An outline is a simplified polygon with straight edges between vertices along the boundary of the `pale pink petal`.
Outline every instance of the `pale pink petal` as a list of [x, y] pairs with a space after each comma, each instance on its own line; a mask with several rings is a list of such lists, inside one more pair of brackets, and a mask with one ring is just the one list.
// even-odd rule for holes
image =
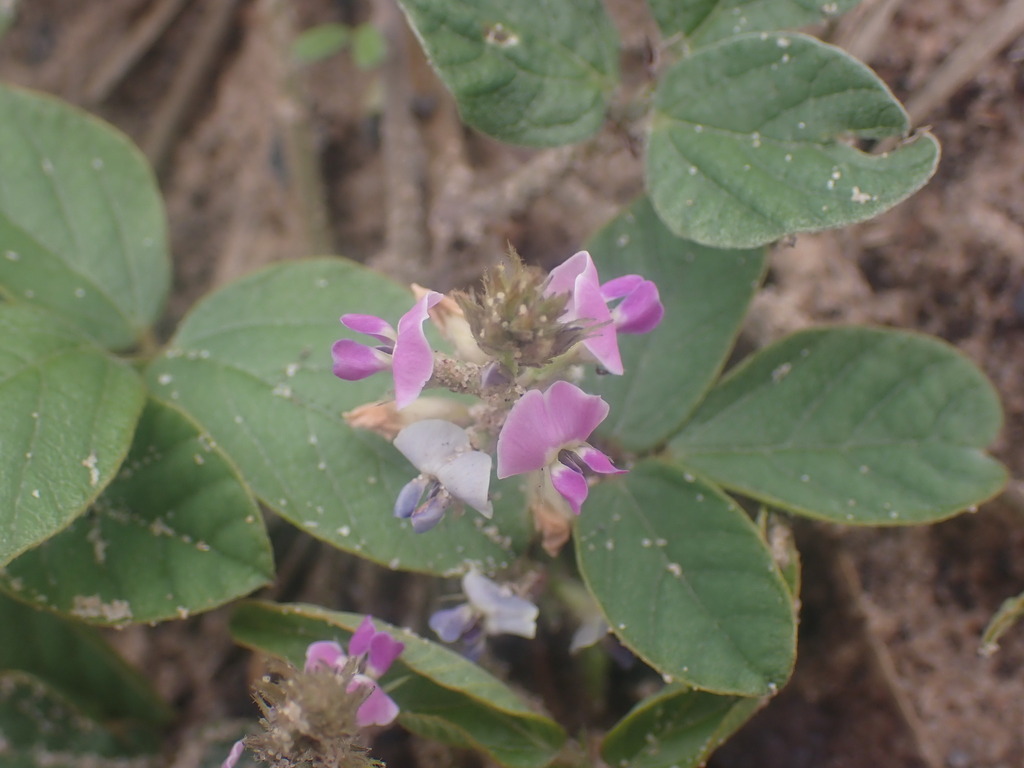
[[553, 486], [566, 501], [576, 515], [580, 514], [581, 508], [588, 495], [588, 486], [587, 481], [583, 474], [576, 469], [557, 463], [551, 467], [551, 478]]
[[622, 299], [610, 312], [618, 332], [632, 334], [646, 333], [654, 329], [660, 322], [664, 314], [664, 310], [657, 287], [652, 281], [646, 280], [638, 275], [628, 275], [608, 282], [602, 286], [602, 293], [607, 300]]
[[391, 636], [388, 632], [380, 631], [375, 634], [371, 640], [367, 658], [367, 671], [374, 677], [378, 677], [384, 674], [404, 649], [405, 645]]
[[390, 346], [396, 341], [396, 335], [394, 328], [384, 320], [376, 316], [360, 314], [345, 314], [340, 319], [341, 323], [350, 329], [373, 337]]
[[393, 372], [395, 385], [396, 407], [400, 409], [408, 405], [416, 399], [429, 379], [433, 370], [434, 356], [423, 330], [423, 324], [429, 315], [429, 309], [442, 300], [442, 294], [431, 291], [423, 296], [400, 320], [393, 355]]
[[627, 472], [627, 470], [618, 469], [613, 464], [610, 458], [605, 454], [587, 443], [572, 450], [579, 458], [591, 471], [601, 474], [622, 474]]
[[343, 665], [347, 658], [338, 642], [328, 641], [318, 641], [309, 645], [306, 651], [305, 670], [310, 671], [321, 665], [331, 668]]
[[567, 293], [572, 294], [574, 290], [577, 278], [585, 269], [588, 263], [593, 263], [588, 251], [580, 251], [551, 271], [544, 289], [544, 294], [548, 296]]
[[336, 376], [346, 381], [357, 381], [391, 367], [391, 356], [380, 350], [363, 345], [351, 340], [343, 339], [334, 343], [332, 347], [333, 371]]
[[244, 740], [237, 740], [232, 746], [227, 757], [223, 762], [221, 768], [232, 768], [236, 765], [245, 749], [245, 745]]
[[610, 407], [599, 395], [590, 395], [574, 385], [564, 381], [556, 381], [544, 394], [550, 432], [558, 436], [558, 447], [568, 447], [585, 441], [597, 427], [608, 415]]
[[393, 444], [420, 472], [437, 477], [442, 467], [457, 454], [471, 450], [471, 444], [465, 429], [451, 422], [439, 419], [425, 419], [413, 423], [403, 428], [395, 438]]

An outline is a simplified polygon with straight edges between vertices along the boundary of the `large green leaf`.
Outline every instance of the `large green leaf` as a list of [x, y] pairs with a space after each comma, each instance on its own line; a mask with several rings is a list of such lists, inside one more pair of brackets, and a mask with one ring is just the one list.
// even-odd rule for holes
[[273, 577], [273, 559], [259, 509], [227, 461], [179, 411], [151, 400], [140, 420], [131, 451], [119, 475], [86, 514], [61, 533], [10, 563], [0, 585], [31, 601], [94, 623], [119, 625], [132, 622], [152, 622], [206, 610], [247, 593], [268, 582]]
[[153, 363], [146, 374], [157, 395], [177, 403], [196, 419], [236, 465], [257, 496], [285, 518], [326, 542], [396, 568], [441, 573], [463, 570], [467, 561], [479, 562], [486, 570], [508, 562], [508, 542], [495, 526], [471, 511], [461, 517], [451, 514], [429, 535], [414, 534], [408, 523], [391, 517], [398, 490], [417, 473], [398, 452], [378, 436], [348, 427], [341, 413], [383, 397], [392, 383], [386, 373], [357, 382], [343, 382], [332, 375], [330, 346], [339, 336], [352, 335], [338, 323], [338, 315], [349, 312], [380, 315], [393, 324], [413, 303], [410, 295], [385, 278], [346, 260], [327, 259], [279, 265], [239, 281], [200, 303], [186, 319], [164, 355]]
[[121, 727], [107, 727], [86, 715], [70, 701], [51, 686], [31, 675], [19, 672], [0, 673], [0, 731], [3, 737], [2, 763], [5, 768], [87, 768], [94, 765], [109, 768], [156, 768], [158, 760], [156, 745], [139, 741]]
[[113, 476], [128, 450], [133, 430], [144, 400], [144, 387], [138, 376], [127, 366], [115, 360], [50, 313], [25, 305], [0, 304], [0, 413], [6, 414], [0, 437], [0, 565], [66, 527], [97, 496]]
[[824, 3], [819, 0], [647, 0], [663, 36], [682, 34], [690, 46], [706, 45], [737, 34], [795, 28], [833, 18], [857, 5], [860, 0], [840, 0]]
[[[377, 620], [378, 629], [388, 630], [405, 644], [405, 649], [381, 682], [401, 709], [399, 722], [412, 731], [453, 744], [479, 749], [501, 764], [515, 768], [541, 768], [552, 760], [565, 739], [565, 734], [556, 723], [526, 707], [512, 691], [477, 665], [443, 647]], [[312, 641], [332, 639], [345, 643], [363, 619], [362, 615], [327, 611], [314, 606], [248, 602], [240, 605], [231, 621], [232, 634], [239, 643], [286, 659], [301, 666], [306, 648]]]
[[757, 353], [728, 374], [708, 396], [669, 447], [679, 465], [704, 475], [729, 488], [795, 512], [835, 521], [868, 524], [924, 523], [948, 517], [997, 493], [1006, 479], [1002, 466], [982, 453], [1000, 428], [1001, 412], [997, 396], [983, 374], [959, 352], [938, 340], [915, 334], [877, 329], [850, 327], [800, 332]]
[[0, 593], [0, 671], [16, 670], [30, 674], [58, 691], [87, 716], [101, 722], [146, 724], [152, 727], [164, 725], [171, 719], [172, 713], [135, 669], [129, 666], [107, 643], [96, 629], [23, 604]]
[[659, 461], [647, 460], [636, 466], [627, 476], [600, 483], [593, 491], [577, 524], [576, 549], [580, 570], [614, 632], [627, 647], [668, 678], [710, 691], [748, 696], [771, 694], [788, 679], [795, 657], [795, 619], [793, 599], [757, 529], [745, 513], [716, 488]]
[[160, 314], [168, 288], [170, 272], [166, 249], [166, 225], [157, 185], [145, 160], [127, 138], [107, 124], [50, 97], [10, 88], [0, 88], [0, 291], [43, 305], [75, 322], [81, 330], [111, 348], [126, 348], [137, 342]]
[[511, 3], [500, 0], [401, 0], [401, 4], [433, 65], [455, 97], [464, 121], [482, 131], [507, 142], [541, 146], [567, 144], [587, 138], [598, 130], [604, 119], [608, 93], [617, 79], [618, 46], [616, 34], [600, 0], [535, 0], [529, 3]]
[[637, 704], [607, 735], [602, 743], [601, 752], [606, 763], [612, 766], [628, 766], [632, 768], [697, 768], [704, 765], [711, 753], [752, 716], [762, 704], [759, 699], [719, 695], [691, 689], [674, 683]]
[[905, 135], [909, 125], [905, 112], [876, 74], [841, 50], [801, 34], [760, 34], [738, 36], [701, 50], [671, 67], [658, 84], [646, 162], [647, 184], [654, 206], [669, 228], [681, 236], [717, 247], [747, 247], [763, 244], [791, 233], [836, 227], [871, 218], [906, 198], [930, 179], [938, 159], [938, 144], [930, 134], [921, 135], [888, 153], [873, 155], [860, 151], [848, 140], [852, 136], [870, 139]]
[[639, 273], [656, 283], [667, 312], [661, 324], [653, 332], [639, 336], [619, 336], [626, 376], [590, 376], [586, 391], [602, 395], [612, 406], [601, 432], [631, 451], [643, 451], [659, 444], [676, 431], [717, 376], [727, 356], [751, 298], [760, 283], [765, 264], [763, 250], [716, 250], [679, 238], [666, 229], [645, 197], [599, 232], [588, 245], [604, 281], [627, 273]]

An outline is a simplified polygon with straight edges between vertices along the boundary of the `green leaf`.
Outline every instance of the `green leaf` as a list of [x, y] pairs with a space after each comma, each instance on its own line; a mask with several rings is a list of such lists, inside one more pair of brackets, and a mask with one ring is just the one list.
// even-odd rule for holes
[[341, 51], [350, 41], [352, 34], [351, 28], [345, 25], [336, 23], [327, 23], [318, 25], [306, 30], [296, 37], [291, 46], [291, 56], [298, 64], [309, 64], [325, 59]]
[[745, 33], [797, 28], [818, 22], [832, 19], [856, 6], [859, 0], [839, 0], [825, 4], [818, 0], [647, 0], [662, 34], [666, 37], [682, 33], [691, 47], [704, 46], [722, 39]]
[[751, 717], [763, 703], [758, 699], [717, 695], [674, 684], [638, 703], [607, 735], [602, 743], [601, 754], [607, 765], [635, 768], [696, 768], [705, 764], [711, 753]]
[[990, 655], [998, 650], [1001, 638], [1008, 630], [1024, 618], [1024, 591], [1015, 597], [1007, 598], [990, 620], [983, 633], [981, 650], [983, 654]]
[[348, 261], [333, 259], [282, 264], [241, 280], [201, 302], [185, 320], [167, 350], [146, 372], [157, 395], [177, 403], [202, 426], [229, 457], [258, 497], [284, 517], [311, 534], [341, 548], [395, 568], [440, 573], [461, 571], [470, 560], [488, 570], [508, 563], [510, 557], [504, 533], [471, 510], [461, 517], [451, 513], [427, 538], [413, 532], [407, 521], [394, 520], [392, 510], [397, 493], [417, 472], [389, 443], [373, 434], [348, 427], [341, 413], [384, 397], [392, 382], [386, 373], [357, 382], [343, 382], [332, 375], [331, 344], [341, 336], [357, 337], [337, 323], [342, 312], [377, 314], [393, 324], [414, 302], [409, 294], [385, 278]]
[[3, 764], [5, 768], [85, 768], [90, 765], [108, 768], [153, 768], [158, 764], [155, 744], [140, 744], [121, 728], [107, 728], [85, 715], [57, 691], [31, 675], [18, 672], [0, 673], [0, 727], [3, 733]]
[[375, 25], [368, 23], [357, 26], [354, 30], [352, 53], [354, 62], [359, 69], [365, 71], [372, 69], [383, 63], [387, 53], [385, 40], [381, 33]]
[[140, 420], [131, 451], [119, 475], [87, 513], [61, 533], [10, 563], [0, 584], [25, 599], [93, 623], [119, 625], [176, 618], [215, 607], [266, 584], [273, 576], [273, 557], [258, 508], [228, 462], [179, 411], [151, 400]]
[[111, 126], [51, 97], [9, 88], [0, 89], [0, 291], [39, 304], [71, 320], [79, 329], [109, 348], [120, 349], [136, 345], [161, 312], [170, 282], [163, 208], [155, 179], [145, 159], [127, 138]]
[[569, 144], [592, 136], [603, 124], [608, 95], [617, 80], [618, 46], [616, 34], [600, 0], [536, 0], [528, 4], [488, 0], [446, 0], [401, 0], [401, 4], [438, 74], [456, 98], [463, 119], [472, 126], [503, 141], [538, 146]]
[[[378, 629], [389, 631], [405, 644], [405, 649], [381, 682], [401, 710], [399, 722], [409, 730], [453, 744], [479, 749], [501, 764], [515, 768], [540, 768], [552, 761], [566, 737], [559, 725], [527, 708], [510, 689], [480, 667], [448, 649], [377, 620]], [[334, 639], [345, 644], [364, 617], [358, 614], [325, 611], [315, 606], [245, 602], [238, 607], [230, 625], [235, 640], [244, 645], [302, 664], [306, 647], [315, 640]]]
[[144, 397], [143, 383], [129, 367], [115, 360], [50, 313], [25, 305], [0, 304], [0, 413], [6, 414], [0, 442], [0, 565], [63, 529], [75, 519], [110, 481], [127, 452]]
[[930, 522], [946, 518], [997, 493], [1005, 481], [1005, 470], [981, 450], [995, 438], [1002, 420], [998, 398], [983, 374], [957, 350], [935, 339], [915, 334], [877, 329], [852, 327], [802, 331], [755, 354], [731, 372], [714, 388], [670, 446], [677, 463], [726, 487], [794, 512], [833, 521], [863, 524], [906, 524]]
[[577, 521], [576, 550], [581, 572], [616, 635], [627, 647], [668, 678], [710, 691], [747, 696], [771, 694], [788, 679], [795, 657], [795, 620], [793, 600], [753, 522], [729, 499], [716, 488], [661, 462], [648, 460], [634, 467], [628, 475], [598, 484]]
[[651, 449], [677, 431], [721, 370], [766, 265], [763, 250], [715, 250], [677, 237], [664, 226], [645, 197], [600, 231], [588, 244], [604, 281], [627, 273], [639, 273], [657, 284], [666, 313], [661, 325], [649, 334], [619, 337], [626, 376], [589, 376], [586, 390], [604, 397], [612, 409], [600, 432], [634, 453]]
[[127, 664], [108, 644], [97, 630], [46, 611], [34, 609], [0, 593], [0, 671], [18, 670], [33, 676], [59, 692], [86, 716], [101, 722], [143, 725], [153, 727], [165, 725], [173, 714], [138, 672]]
[[767, 243], [790, 233], [831, 228], [869, 219], [908, 197], [932, 176], [938, 159], [938, 144], [930, 134], [922, 134], [887, 153], [870, 156], [849, 143], [849, 136], [871, 139], [905, 135], [909, 125], [905, 112], [876, 74], [841, 50], [800, 34], [770, 35], [765, 33], [736, 37], [701, 50], [672, 66], [658, 84], [646, 163], [647, 186], [657, 212], [676, 234], [716, 247], [748, 247]]

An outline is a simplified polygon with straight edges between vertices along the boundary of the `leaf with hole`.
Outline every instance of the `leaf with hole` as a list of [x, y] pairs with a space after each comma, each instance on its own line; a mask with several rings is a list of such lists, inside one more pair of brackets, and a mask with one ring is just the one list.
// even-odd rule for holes
[[765, 265], [764, 250], [716, 250], [677, 237], [662, 223], [645, 197], [595, 235], [588, 244], [603, 280], [637, 272], [657, 285], [667, 313], [653, 332], [636, 336], [618, 336], [626, 375], [590, 375], [584, 388], [605, 398], [612, 408], [599, 433], [633, 452], [649, 450], [676, 432], [716, 378], [727, 357], [753, 294], [760, 284]]
[[874, 140], [907, 135], [909, 118], [882, 81], [871, 70], [841, 50], [801, 34], [761, 34], [738, 36], [700, 50], [670, 67], [658, 83], [646, 159], [646, 184], [656, 211], [674, 233], [707, 245], [734, 248], [765, 244], [789, 234], [838, 227], [874, 217], [911, 195], [932, 176], [939, 157], [937, 141], [926, 132], [882, 154], [869, 154], [856, 147], [854, 139]]
[[398, 492], [417, 472], [389, 443], [374, 434], [349, 427], [341, 414], [355, 407], [384, 398], [392, 382], [386, 372], [357, 382], [341, 381], [331, 373], [331, 344], [342, 335], [355, 336], [338, 323], [340, 313], [377, 314], [393, 324], [413, 304], [412, 296], [385, 278], [344, 259], [325, 259], [279, 265], [240, 280], [197, 305], [178, 330], [167, 351], [146, 372], [156, 394], [177, 404], [196, 420], [236, 466], [255, 494], [276, 512], [309, 533], [336, 546], [392, 567], [443, 574], [463, 570], [470, 560], [489, 570], [509, 563], [511, 542], [500, 526], [500, 516], [489, 522], [471, 510], [460, 516], [453, 509], [432, 533], [414, 534], [407, 520], [395, 520], [391, 514]]
[[26, 305], [0, 304], [0, 412], [6, 414], [0, 449], [0, 565], [62, 530], [84, 511], [110, 481], [127, 452], [144, 399], [143, 381], [125, 364], [115, 360], [60, 319], [43, 310]]
[[626, 474], [595, 486], [577, 522], [575, 538], [578, 563], [584, 579], [617, 637], [634, 653], [670, 679], [713, 692], [750, 696], [770, 695], [788, 679], [795, 658], [796, 622], [792, 597], [756, 527], [743, 511], [717, 489], [661, 461], [645, 460]]
[[790, 511], [832, 521], [860, 524], [917, 524], [942, 520], [1000, 491], [1007, 477], [1002, 466], [982, 451], [995, 438], [1002, 420], [998, 398], [983, 374], [965, 356], [943, 342], [917, 334], [859, 327], [812, 330], [797, 333], [753, 355], [732, 371], [714, 388], [668, 447], [678, 465], [736, 491]]
[[505, 142], [539, 146], [555, 146], [583, 140], [595, 134], [604, 121], [608, 97], [618, 78], [618, 40], [601, 0], [535, 0], [528, 4], [486, 0], [437, 2], [433, 0], [400, 0], [403, 9], [441, 79], [454, 95], [466, 123]]
[[183, 617], [218, 606], [262, 586], [273, 577], [273, 558], [259, 509], [223, 455], [177, 410], [151, 399], [140, 420], [130, 452], [121, 471], [88, 512], [67, 529], [9, 564], [0, 584], [23, 598], [92, 623], [118, 625]]
[[[387, 674], [381, 678], [381, 683], [400, 708], [399, 723], [416, 733], [458, 746], [480, 749], [503, 766], [514, 768], [541, 768], [553, 760], [566, 737], [557, 723], [527, 708], [509, 688], [472, 662], [439, 645], [377, 620], [377, 629], [389, 631], [406, 646]], [[295, 665], [302, 665], [307, 645], [317, 640], [335, 640], [345, 645], [364, 617], [356, 614], [327, 611], [315, 606], [249, 602], [239, 605], [230, 625], [235, 640], [243, 645], [287, 659]]]
[[124, 349], [139, 342], [162, 311], [170, 280], [163, 207], [155, 179], [144, 157], [125, 136], [109, 125], [51, 97], [0, 86], [0, 236], [0, 292], [44, 306], [68, 319], [109, 349]]

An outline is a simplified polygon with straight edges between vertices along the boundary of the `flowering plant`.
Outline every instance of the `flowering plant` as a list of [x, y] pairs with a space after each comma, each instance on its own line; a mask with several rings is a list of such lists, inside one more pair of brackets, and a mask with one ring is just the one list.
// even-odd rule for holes
[[[66, 105], [23, 91], [0, 87], [0, 178], [19, 193], [0, 196], [0, 405], [6, 418], [0, 446], [0, 713], [5, 741], [39, 764], [70, 752], [91, 763], [154, 754], [172, 713], [92, 628], [172, 621], [231, 602], [273, 581], [276, 569], [262, 509], [341, 551], [393, 570], [460, 580], [465, 601], [431, 600], [409, 621], [434, 640], [352, 613], [254, 600], [235, 605], [230, 626], [235, 641], [278, 659], [255, 685], [266, 728], [227, 752], [229, 764], [249, 753], [274, 764], [374, 765], [359, 741], [365, 729], [399, 725], [424, 736], [481, 751], [499, 765], [530, 768], [584, 753], [559, 724], [474, 660], [498, 668], [500, 635], [554, 642], [556, 624], [576, 624], [574, 649], [612, 639], [663, 687], [635, 705], [600, 741], [601, 760], [614, 765], [695, 766], [788, 681], [796, 654], [799, 560], [782, 513], [854, 525], [922, 524], [952, 516], [998, 493], [1006, 474], [986, 453], [1002, 417], [990, 383], [966, 358], [940, 341], [892, 330], [841, 326], [794, 333], [725, 370], [747, 309], [768, 268], [765, 245], [785, 235], [863, 220], [901, 201], [931, 176], [939, 150], [927, 131], [882, 155], [863, 152], [852, 140], [906, 136], [908, 117], [874, 73], [831, 45], [783, 29], [818, 20], [819, 9], [785, 0], [758, 3], [649, 1], [662, 41], [656, 79], [622, 112], [608, 98], [618, 76], [616, 36], [599, 0], [564, 0], [543, 15], [524, 3], [401, 0], [406, 14], [467, 122], [500, 138], [542, 147], [587, 139], [611, 111], [617, 129], [644, 144], [647, 193], [548, 274], [513, 256], [485, 272], [480, 289], [448, 293], [404, 287], [349, 260], [334, 258], [282, 263], [223, 287], [193, 308], [163, 345], [155, 337], [171, 279], [164, 218], [153, 173], [123, 135]], [[826, 17], [853, 3], [823, 5]]]

